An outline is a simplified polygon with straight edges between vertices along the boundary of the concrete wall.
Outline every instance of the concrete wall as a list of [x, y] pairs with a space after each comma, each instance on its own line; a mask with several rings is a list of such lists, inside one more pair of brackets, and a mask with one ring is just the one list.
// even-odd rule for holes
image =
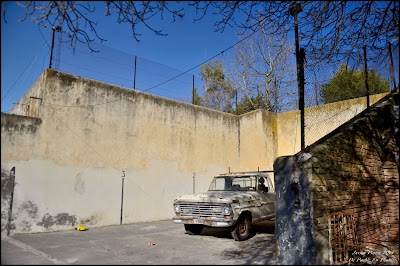
[[[367, 108], [367, 104], [366, 97], [359, 98], [348, 100], [317, 106], [305, 108], [304, 114], [305, 132], [305, 146], [309, 146], [321, 138], [349, 120]], [[301, 144], [300, 140], [300, 111], [296, 110], [277, 114], [277, 148], [278, 156], [292, 155], [300, 151]], [[382, 94], [370, 95], [370, 105], [375, 103], [387, 95], [389, 93], [380, 93]]]
[[[299, 125], [293, 112], [277, 115], [261, 109], [238, 116], [151, 95], [47, 69], [9, 113], [1, 115], [2, 136], [1, 161], [2, 174], [16, 167], [16, 180], [12, 221], [13, 233], [24, 233], [71, 229], [79, 222], [91, 226], [100, 226], [120, 224], [122, 189], [124, 185], [122, 223], [144, 222], [172, 218], [172, 201], [177, 195], [205, 191], [214, 175], [229, 171], [272, 170], [274, 159], [281, 155], [292, 154], [299, 149]], [[317, 112], [323, 112], [322, 106]]]
[[[399, 220], [399, 179], [398, 150], [399, 129], [398, 114], [396, 119], [394, 106], [399, 106], [398, 93], [373, 107], [369, 112], [364, 112], [347, 123], [296, 155], [278, 158], [274, 165], [276, 190], [277, 194], [276, 235], [278, 247], [278, 264], [340, 264], [357, 261], [359, 257], [352, 252], [365, 252], [368, 248], [377, 254], [389, 253], [387, 262], [396, 263], [395, 259], [398, 258]], [[351, 214], [348, 219], [339, 221], [342, 225], [346, 222], [347, 230], [345, 234], [348, 239], [342, 247], [336, 246], [338, 234], [332, 234], [333, 226], [329, 219], [342, 214]], [[339, 249], [347, 244], [346, 253]], [[352, 221], [354, 226], [354, 233], [350, 232]], [[336, 256], [341, 253], [345, 255], [341, 259]]]
[[276, 115], [270, 112], [263, 110], [257, 110], [240, 116], [239, 123], [240, 123], [239, 130], [239, 164], [237, 169], [233, 169], [233, 171], [260, 170], [272, 170], [274, 160], [278, 154], [277, 144], [276, 123]]
[[[238, 144], [239, 140], [238, 117], [236, 116], [149, 95], [74, 76], [48, 70], [21, 101], [33, 100], [29, 95], [42, 99], [40, 105], [30, 105], [29, 109], [19, 107], [11, 112], [22, 114], [34, 114], [39, 116], [41, 123], [35, 134], [15, 135], [9, 122], [10, 115], [2, 113], [2, 169], [6, 170], [15, 167], [17, 172], [14, 200], [13, 222], [15, 226], [14, 233], [34, 232], [69, 228], [77, 223], [100, 226], [120, 223], [121, 195], [123, 170], [125, 174], [124, 184], [123, 223], [168, 219], [173, 216], [172, 206], [173, 198], [180, 194], [193, 192], [193, 176], [195, 172], [195, 187], [197, 192], [206, 190], [213, 175], [233, 169], [239, 169]], [[13, 141], [17, 136], [24, 141]]]

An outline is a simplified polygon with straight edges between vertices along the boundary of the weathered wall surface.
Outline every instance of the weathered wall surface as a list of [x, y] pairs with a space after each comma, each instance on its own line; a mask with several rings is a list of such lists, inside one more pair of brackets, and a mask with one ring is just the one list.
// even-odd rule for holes
[[206, 191], [213, 175], [229, 171], [272, 170], [274, 159], [283, 154], [293, 154], [299, 144], [298, 138], [293, 138], [293, 126], [298, 124], [292, 115], [276, 114], [261, 110], [238, 116], [126, 89], [48, 69], [7, 115], [2, 113], [1, 160], [2, 173], [13, 167], [17, 169], [13, 213], [13, 233], [25, 233], [69, 229], [79, 223], [94, 226], [120, 224], [122, 193], [123, 188], [123, 200], [122, 223], [130, 223], [168, 219], [173, 216], [172, 206], [173, 198], [181, 194]]
[[80, 222], [97, 226], [119, 224], [121, 207], [122, 179], [124, 174], [123, 223], [168, 219], [173, 216], [172, 207], [173, 198], [178, 195], [193, 192], [194, 182], [196, 191], [206, 190], [213, 175], [233, 169], [239, 169], [238, 143], [239, 139], [239, 117], [224, 113], [112, 86], [106, 84], [48, 70], [38, 83], [28, 93], [42, 99], [41, 105], [21, 108], [23, 102], [34, 100], [27, 94], [12, 112], [22, 115], [35, 114], [39, 116], [40, 126], [35, 128], [35, 134], [25, 132], [19, 135], [10, 129], [8, 121], [17, 115], [2, 114], [2, 169], [17, 168], [13, 217], [14, 233], [34, 232], [70, 228]]
[[[344, 264], [346, 255], [354, 251], [365, 251], [366, 247], [372, 248], [383, 247], [396, 254], [388, 256], [393, 259], [398, 258], [399, 220], [399, 165], [395, 163], [398, 155], [398, 119], [395, 119], [394, 106], [398, 104], [398, 94], [371, 108], [369, 113], [365, 112], [298, 154], [290, 157], [281, 157], [276, 160], [274, 166], [276, 187], [278, 202], [276, 220], [279, 264]], [[339, 217], [344, 214], [348, 215], [345, 222], [343, 219], [336, 221], [336, 226], [347, 224], [347, 240], [342, 240], [348, 244], [347, 250], [342, 251], [338, 245], [340, 235], [332, 233], [334, 216]], [[353, 235], [351, 231], [351, 224], [355, 225]]]
[[[5, 166], [8, 164], [2, 162], [14, 154], [18, 154], [21, 161], [29, 161], [30, 158], [40, 156], [37, 152], [38, 148], [40, 145], [40, 127], [42, 123], [41, 119], [32, 117], [13, 115], [7, 115], [3, 113], [1, 115], [1, 156], [2, 160], [1, 167], [1, 232], [7, 232], [7, 228], [10, 212], [10, 202], [14, 193], [14, 181], [10, 171], [13, 166]], [[10, 224], [10, 229], [16, 228], [14, 224]]]
[[46, 75], [41, 75], [34, 83], [29, 89], [13, 107], [10, 113], [15, 114], [32, 117], [37, 117], [35, 118], [41, 117], [43, 88], [45, 88]]
[[[305, 134], [305, 146], [308, 146], [332, 131], [358, 114], [367, 108], [367, 102], [365, 97], [357, 98], [318, 106], [305, 108], [304, 112]], [[278, 141], [277, 147], [279, 156], [292, 155], [300, 151], [301, 142], [300, 141], [300, 111], [290, 111], [277, 114], [277, 131]], [[389, 93], [380, 93], [382, 94], [370, 95], [370, 105], [374, 104]]]
[[12, 210], [10, 207], [12, 203], [14, 184], [13, 180], [14, 181], [12, 173], [8, 170], [2, 169], [1, 172], [1, 232], [7, 233], [10, 232], [11, 228], [9, 226], [9, 217], [13, 215], [11, 215]]
[[273, 166], [273, 162], [277, 155], [276, 141], [276, 117], [273, 113], [262, 110], [257, 110], [240, 116], [239, 136], [239, 160], [240, 164], [238, 168], [232, 171], [254, 171], [258, 169], [260, 170], [272, 170]]

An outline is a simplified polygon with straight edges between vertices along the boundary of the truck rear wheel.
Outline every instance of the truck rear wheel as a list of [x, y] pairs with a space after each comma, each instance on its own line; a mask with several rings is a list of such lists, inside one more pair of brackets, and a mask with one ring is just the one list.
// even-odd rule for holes
[[251, 229], [251, 219], [249, 215], [242, 215], [244, 216], [240, 216], [233, 228], [231, 232], [232, 237], [237, 241], [242, 241], [246, 240], [250, 237]]
[[204, 225], [194, 224], [184, 224], [185, 229], [188, 234], [193, 235], [198, 235], [202, 232], [203, 226]]

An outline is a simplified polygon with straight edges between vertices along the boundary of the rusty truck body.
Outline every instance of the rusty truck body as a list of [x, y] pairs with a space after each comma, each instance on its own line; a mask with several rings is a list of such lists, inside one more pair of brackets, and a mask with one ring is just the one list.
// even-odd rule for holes
[[204, 226], [213, 227], [230, 228], [232, 237], [239, 242], [249, 238], [252, 224], [275, 218], [275, 192], [273, 182], [266, 171], [259, 171], [255, 172], [241, 172], [221, 174], [214, 177], [207, 192], [187, 195], [182, 195], [175, 198], [173, 204], [175, 215], [172, 222], [183, 224], [187, 233], [192, 234], [200, 234]]

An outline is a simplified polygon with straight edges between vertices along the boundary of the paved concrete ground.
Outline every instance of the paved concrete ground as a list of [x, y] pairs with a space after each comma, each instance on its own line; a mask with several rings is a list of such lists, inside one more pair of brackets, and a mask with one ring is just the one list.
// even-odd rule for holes
[[[174, 224], [171, 219], [162, 221], [96, 228], [90, 228], [86, 231], [78, 231], [74, 230], [58, 232], [15, 235], [1, 238], [1, 264], [17, 264], [21, 265], [36, 264], [52, 265], [57, 264], [114, 264], [195, 264], [199, 265], [212, 264], [229, 265], [238, 264], [276, 264], [276, 254], [274, 228], [274, 222], [265, 222], [255, 226], [252, 238], [241, 242], [234, 241], [227, 230], [218, 230], [211, 228], [204, 229], [201, 235], [194, 236], [186, 234], [183, 225]], [[150, 247], [148, 243], [156, 244]]]

